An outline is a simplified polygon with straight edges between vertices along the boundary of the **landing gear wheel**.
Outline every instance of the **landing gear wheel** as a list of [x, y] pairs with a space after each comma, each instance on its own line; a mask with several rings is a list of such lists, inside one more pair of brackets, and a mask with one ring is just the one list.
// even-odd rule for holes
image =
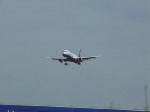
[[65, 65], [68, 65], [68, 63], [65, 63]]
[[78, 65], [81, 65], [81, 63], [78, 63]]

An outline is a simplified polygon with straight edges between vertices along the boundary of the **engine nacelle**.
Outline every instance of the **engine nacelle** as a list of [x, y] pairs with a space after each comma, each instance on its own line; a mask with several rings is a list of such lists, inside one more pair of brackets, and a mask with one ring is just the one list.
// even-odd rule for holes
[[79, 58], [79, 61], [82, 62], [84, 60], [81, 58]]
[[61, 63], [64, 61], [61, 59], [58, 61]]

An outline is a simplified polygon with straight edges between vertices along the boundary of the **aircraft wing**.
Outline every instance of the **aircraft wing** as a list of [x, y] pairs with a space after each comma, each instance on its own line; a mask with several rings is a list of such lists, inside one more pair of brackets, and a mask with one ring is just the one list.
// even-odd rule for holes
[[60, 62], [66, 61], [67, 58], [58, 58], [46, 57], [47, 58], [53, 59], [54, 60], [58, 60]]
[[82, 60], [86, 60], [93, 59], [100, 57], [101, 56], [92, 56], [88, 57], [82, 57], [81, 56]]

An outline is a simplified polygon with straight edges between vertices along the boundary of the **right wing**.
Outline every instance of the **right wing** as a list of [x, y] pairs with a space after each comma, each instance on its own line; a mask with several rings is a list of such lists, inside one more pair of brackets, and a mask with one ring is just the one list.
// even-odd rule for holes
[[58, 60], [60, 62], [66, 61], [67, 58], [58, 58], [46, 57], [47, 58], [53, 59], [54, 60]]

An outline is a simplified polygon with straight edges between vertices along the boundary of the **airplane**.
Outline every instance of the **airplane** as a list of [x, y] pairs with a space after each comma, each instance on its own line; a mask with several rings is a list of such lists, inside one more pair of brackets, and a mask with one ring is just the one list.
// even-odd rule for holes
[[74, 54], [67, 50], [64, 50], [62, 54], [65, 58], [57, 58], [47, 57], [45, 58], [50, 58], [54, 60], [57, 60], [61, 63], [65, 62], [65, 65], [68, 65], [67, 61], [68, 62], [73, 62], [79, 65], [81, 65], [81, 62], [86, 61], [84, 60], [94, 59], [98, 57], [101, 57], [99, 56], [95, 56], [85, 57], [81, 57], [81, 50], [80, 48], [79, 55], [78, 56]]

